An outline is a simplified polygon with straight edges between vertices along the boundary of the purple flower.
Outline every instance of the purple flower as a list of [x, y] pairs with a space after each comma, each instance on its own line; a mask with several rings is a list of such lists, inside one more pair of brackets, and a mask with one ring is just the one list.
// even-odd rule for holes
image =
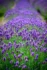
[[16, 61], [17, 66], [19, 63], [19, 61]]
[[45, 42], [47, 43], [47, 38], [45, 38], [44, 41]]
[[1, 28], [0, 26], [0, 37], [2, 37], [4, 32], [2, 31], [4, 31], [2, 26]]
[[7, 44], [3, 43], [3, 48], [7, 47]]
[[22, 56], [22, 54], [18, 54], [18, 58], [21, 58]]
[[7, 49], [7, 47], [4, 47], [5, 52]]
[[13, 60], [10, 60], [10, 64], [14, 63], [13, 62]]
[[17, 67], [19, 65], [19, 61], [16, 61], [14, 65]]
[[8, 56], [8, 53], [6, 53], [6, 56]]
[[31, 55], [34, 56], [34, 52], [31, 52]]
[[43, 52], [47, 53], [45, 52], [47, 52], [47, 48], [43, 48]]
[[5, 52], [4, 48], [2, 51], [2, 54], [6, 53]]
[[36, 53], [35, 60], [37, 60], [39, 55], [37, 54]]
[[6, 57], [3, 57], [3, 61], [6, 61]]
[[18, 45], [17, 43], [16, 48], [19, 48], [19, 44]]
[[23, 34], [20, 32], [19, 31], [18, 36], [21, 36]]
[[28, 62], [28, 59], [25, 59], [26, 62]]
[[0, 31], [0, 37], [3, 36], [3, 32]]
[[15, 60], [17, 57], [15, 53], [14, 56]]
[[32, 48], [30, 48], [30, 52], [32, 52]]
[[41, 53], [43, 51], [43, 47], [41, 45], [40, 49]]
[[34, 48], [36, 49], [37, 52], [38, 50], [38, 48]]
[[30, 45], [29, 44], [28, 40], [26, 43], [26, 46]]
[[47, 58], [45, 60], [47, 63]]
[[9, 34], [4, 37], [8, 40], [10, 39], [10, 35]]
[[28, 58], [29, 57], [25, 56], [25, 61], [28, 62]]
[[12, 48], [12, 46], [13, 46], [11, 42], [9, 42], [8, 45], [8, 49]]
[[22, 69], [26, 69], [27, 67], [28, 66], [24, 65], [23, 64]]

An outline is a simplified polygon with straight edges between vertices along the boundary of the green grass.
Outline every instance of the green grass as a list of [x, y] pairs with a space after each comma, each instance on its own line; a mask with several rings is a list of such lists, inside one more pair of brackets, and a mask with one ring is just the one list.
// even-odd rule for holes
[[3, 17], [5, 12], [6, 12], [6, 8], [4, 6], [0, 6], [0, 17]]

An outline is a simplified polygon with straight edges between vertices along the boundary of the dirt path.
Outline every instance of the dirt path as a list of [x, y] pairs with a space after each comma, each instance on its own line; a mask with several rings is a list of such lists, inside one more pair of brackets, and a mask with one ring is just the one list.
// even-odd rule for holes
[[4, 25], [4, 24], [8, 21], [4, 19], [4, 17], [0, 18], [0, 26]]

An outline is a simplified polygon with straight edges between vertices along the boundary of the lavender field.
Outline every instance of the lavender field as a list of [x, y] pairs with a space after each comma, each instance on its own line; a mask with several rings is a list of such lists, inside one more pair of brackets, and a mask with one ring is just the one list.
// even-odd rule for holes
[[[47, 70], [47, 21], [46, 23], [47, 18], [46, 21], [43, 16], [39, 13], [29, 1], [30, 0], [20, 0], [16, 3], [15, 3], [14, 7], [13, 7], [10, 9], [6, 10], [6, 8], [3, 8], [3, 9], [1, 12], [3, 12], [3, 10], [4, 10], [5, 14], [4, 12], [2, 15], [0, 15], [1, 19], [3, 19], [3, 24], [1, 21], [0, 24], [0, 70]], [[1, 17], [2, 16], [3, 14], [3, 17]]]

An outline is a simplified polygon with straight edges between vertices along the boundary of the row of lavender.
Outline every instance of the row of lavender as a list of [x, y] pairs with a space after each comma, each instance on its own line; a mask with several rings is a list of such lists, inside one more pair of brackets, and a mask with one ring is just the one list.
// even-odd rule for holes
[[[13, 67], [18, 68], [20, 69], [18, 70], [21, 70], [21, 68], [26, 70], [30, 69], [28, 70], [34, 69], [35, 70], [36, 67], [37, 70], [43, 70], [43, 68], [41, 69], [41, 66], [38, 65], [43, 65], [44, 63], [45, 69], [46, 70], [47, 69], [46, 64], [47, 66], [47, 29], [45, 25], [46, 24], [45, 21], [44, 22], [42, 18], [32, 7], [32, 10], [28, 10], [27, 6], [28, 8], [29, 6], [28, 2], [20, 2], [20, 4], [19, 2], [17, 6], [19, 14], [15, 17], [8, 21], [7, 23], [0, 27], [0, 46], [1, 52], [0, 52], [2, 56], [0, 60], [0, 61], [3, 65], [3, 61], [5, 61], [6, 62], [6, 66], [7, 68], [7, 60], [9, 64], [10, 63], [9, 65], [12, 64], [12, 70], [13, 68]], [[31, 12], [31, 14], [30, 16], [27, 12], [27, 9], [30, 14]], [[14, 8], [12, 12], [15, 11], [16, 7], [15, 9]], [[22, 3], [23, 6], [22, 7], [20, 6]], [[14, 13], [10, 14], [13, 15], [13, 14]], [[21, 14], [20, 12], [21, 10]], [[18, 40], [18, 44], [17, 42]], [[23, 8], [25, 9], [22, 9]], [[7, 42], [4, 42], [5, 41]], [[4, 64], [5, 66], [5, 63]]]
[[[0, 48], [2, 49], [1, 52], [3, 55], [6, 54], [8, 56], [9, 51], [8, 50], [10, 50], [11, 49], [10, 53], [11, 52], [11, 54], [13, 53], [13, 57], [14, 57], [12, 60], [10, 60], [10, 63], [13, 62], [14, 59], [15, 57], [15, 60], [17, 60], [18, 61], [20, 57], [21, 60], [22, 56], [24, 56], [25, 59], [25, 56], [22, 53], [19, 54], [19, 53], [17, 54], [18, 51], [20, 50], [20, 48], [22, 48], [22, 47], [24, 48], [27, 49], [27, 51], [26, 52], [28, 52], [28, 49], [30, 53], [30, 56], [32, 60], [32, 57], [34, 57], [34, 60], [38, 60], [39, 57], [40, 57], [40, 53], [38, 54], [37, 52], [41, 52], [41, 53], [44, 53], [45, 55], [44, 57], [45, 57], [44, 61], [42, 61], [42, 63], [47, 63], [47, 57], [46, 54], [47, 54], [47, 47], [46, 47], [46, 44], [47, 44], [47, 30], [46, 30], [46, 27], [42, 25], [44, 28], [41, 27], [41, 26], [40, 27], [37, 27], [37, 25], [34, 25], [30, 23], [30, 24], [27, 23], [22, 25], [22, 23], [20, 22], [19, 23], [13, 23], [13, 22], [10, 23], [10, 22], [8, 24], [6, 24], [4, 26], [2, 26], [2, 28], [0, 29], [0, 37], [1, 39], [6, 39], [6, 41], [11, 39], [9, 39], [13, 37], [14, 38], [13, 36], [20, 37], [21, 36], [22, 37], [22, 43], [20, 42], [20, 43], [16, 44], [16, 42], [14, 41], [12, 45], [11, 41], [10, 42], [8, 42], [8, 44], [5, 44], [5, 43], [1, 42], [1, 45]], [[28, 62], [29, 60], [31, 61], [30, 59], [29, 56], [26, 55], [27, 58], [29, 58], [29, 60], [27, 59], [25, 60], [26, 61]], [[14, 49], [12, 49], [13, 48], [13, 45], [15, 49], [19, 48], [19, 50], [14, 50]], [[3, 57], [3, 60], [6, 60], [6, 56], [5, 57]], [[23, 41], [27, 41], [23, 44]], [[19, 62], [18, 62], [18, 67], [19, 67]], [[27, 49], [27, 47], [29, 48]], [[24, 66], [24, 65], [21, 65]], [[26, 46], [24, 47], [24, 46]], [[14, 52], [14, 51], [16, 51]], [[22, 60], [22, 61], [24, 61]], [[19, 24], [20, 23], [20, 24]], [[15, 39], [14, 39], [15, 40]], [[30, 50], [29, 49], [30, 49]], [[14, 51], [13, 50], [14, 50]], [[35, 52], [36, 52], [36, 53]], [[25, 54], [25, 53], [24, 53]], [[37, 54], [36, 54], [37, 53]], [[17, 54], [17, 55], [16, 54]], [[9, 55], [10, 56], [10, 55]], [[43, 56], [43, 55], [42, 55]], [[10, 57], [11, 58], [11, 57]], [[17, 63], [17, 62], [16, 62]], [[40, 62], [41, 63], [41, 62]], [[16, 64], [17, 65], [17, 64]], [[26, 66], [25, 67], [26, 67]]]
[[[11, 64], [14, 64], [15, 67], [22, 67], [22, 68], [24, 67], [27, 68], [27, 66], [24, 63], [23, 65], [21, 64], [22, 66], [19, 65], [20, 63], [19, 62], [21, 62], [21, 61], [25, 61], [25, 62], [31, 61], [32, 57], [34, 58], [34, 60], [39, 60], [40, 61], [39, 59], [40, 55], [46, 58], [44, 58], [44, 62], [42, 58], [42, 62], [40, 62], [40, 65], [42, 63], [46, 64], [47, 63], [47, 55], [46, 54], [47, 54], [47, 47], [46, 46], [47, 43], [46, 43], [47, 42], [45, 37], [46, 37], [46, 35], [44, 36], [44, 34], [42, 34], [42, 36], [38, 36], [41, 35], [41, 34], [39, 34], [39, 32], [36, 31], [35, 29], [30, 30], [29, 31], [26, 29], [23, 28], [23, 30], [21, 32], [18, 32], [18, 33], [16, 32], [14, 35], [18, 37], [22, 36], [22, 43], [21, 42], [17, 44], [17, 43], [15, 42], [16, 40], [13, 42], [13, 44], [11, 43], [11, 41], [10, 42], [8, 42], [8, 44], [6, 44], [2, 42], [2, 45], [0, 47], [1, 48], [1, 52], [3, 56], [5, 54], [6, 56], [3, 57], [3, 60], [6, 61], [7, 58], [6, 58], [7, 55], [8, 59], [10, 59], [10, 62]], [[23, 50], [21, 54], [20, 48], [28, 49], [26, 50], [26, 53], [28, 53], [29, 51], [30, 57], [27, 54], [25, 55], [25, 52]], [[46, 55], [44, 56], [40, 54], [40, 53], [44, 53]], [[8, 36], [6, 35], [7, 38], [6, 38], [7, 40], [6, 41], [9, 39]], [[25, 41], [26, 40], [26, 42], [24, 44], [23, 41]], [[11, 56], [10, 55], [12, 55], [13, 56], [11, 60]], [[15, 64], [15, 62], [14, 59], [17, 60]], [[34, 32], [36, 32], [35, 35]], [[14, 46], [14, 49], [13, 49], [13, 46]], [[9, 53], [9, 50], [10, 50], [10, 53]], [[24, 58], [21, 57], [24, 56]], [[9, 31], [9, 33], [11, 32]], [[43, 43], [42, 41], [44, 41]], [[37, 37], [36, 34], [37, 34]], [[24, 47], [24, 46], [26, 46]], [[16, 33], [17, 33], [17, 34]], [[14, 38], [14, 37], [13, 38]], [[44, 38], [43, 38], [44, 37]], [[39, 52], [39, 53], [38, 53]], [[10, 58], [9, 57], [10, 57]], [[14, 57], [14, 58], [13, 57]], [[18, 62], [18, 63], [17, 63]], [[38, 63], [39, 63], [39, 62]]]

